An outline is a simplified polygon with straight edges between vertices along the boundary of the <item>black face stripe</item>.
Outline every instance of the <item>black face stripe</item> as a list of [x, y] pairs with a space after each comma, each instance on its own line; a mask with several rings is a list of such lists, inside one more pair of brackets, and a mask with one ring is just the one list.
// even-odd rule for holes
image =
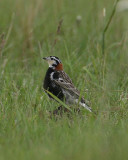
[[58, 64], [52, 64], [52, 66], [56, 67]]
[[59, 60], [59, 58], [55, 56], [50, 56], [50, 58], [55, 58]]
[[51, 60], [54, 60], [57, 64], [57, 65], [62, 62], [60, 60], [58, 57], [54, 56], [50, 56]]

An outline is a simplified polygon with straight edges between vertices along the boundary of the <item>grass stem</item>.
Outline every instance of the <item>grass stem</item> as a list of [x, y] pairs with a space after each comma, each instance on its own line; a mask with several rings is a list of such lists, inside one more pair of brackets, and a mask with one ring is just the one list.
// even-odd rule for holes
[[119, 1], [120, 0], [116, 0], [116, 2], [115, 3], [112, 11], [107, 23], [106, 24], [103, 30], [102, 37], [102, 53], [104, 56], [105, 50], [105, 39], [106, 33], [114, 16], [115, 14], [117, 4]]

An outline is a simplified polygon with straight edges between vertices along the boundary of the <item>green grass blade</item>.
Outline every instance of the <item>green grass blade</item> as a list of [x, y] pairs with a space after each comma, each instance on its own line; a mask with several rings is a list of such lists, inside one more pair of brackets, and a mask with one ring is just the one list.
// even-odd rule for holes
[[49, 95], [53, 97], [53, 98], [67, 109], [72, 112], [73, 112], [68, 106], [57, 97], [47, 90], [45, 90]]

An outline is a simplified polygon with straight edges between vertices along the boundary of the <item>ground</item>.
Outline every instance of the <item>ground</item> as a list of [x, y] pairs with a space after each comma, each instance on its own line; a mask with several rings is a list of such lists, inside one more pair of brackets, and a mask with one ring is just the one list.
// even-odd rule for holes
[[[69, 0], [56, 0], [52, 1], [48, 0], [18, 0], [1, 0], [0, 3], [0, 91], [0, 160], [9, 159], [15, 160], [36, 159], [38, 160], [43, 159], [63, 159], [75, 160], [82, 159], [102, 159], [106, 160], [111, 159], [127, 159], [128, 137], [128, 45], [128, 32], [127, 11], [116, 12], [106, 33], [105, 42], [105, 55], [102, 54], [102, 39], [103, 29], [108, 20], [113, 9], [114, 1], [108, 0]], [[59, 57], [63, 63], [65, 72], [71, 77], [76, 87], [80, 90], [82, 95], [88, 100], [91, 106], [98, 115], [95, 115], [83, 109], [78, 113], [63, 114], [63, 116], [51, 116], [50, 113], [57, 108], [59, 104], [49, 99], [42, 89], [42, 83], [48, 66], [41, 58], [50, 55], [54, 55]], [[104, 7], [106, 11], [106, 17], [103, 13]]]

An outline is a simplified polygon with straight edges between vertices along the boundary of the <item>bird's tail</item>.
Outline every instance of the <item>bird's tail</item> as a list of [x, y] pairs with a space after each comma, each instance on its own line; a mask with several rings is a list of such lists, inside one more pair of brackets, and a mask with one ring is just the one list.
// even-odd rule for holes
[[92, 112], [92, 111], [91, 107], [90, 107], [84, 103], [80, 102], [78, 103], [85, 108], [90, 112]]

